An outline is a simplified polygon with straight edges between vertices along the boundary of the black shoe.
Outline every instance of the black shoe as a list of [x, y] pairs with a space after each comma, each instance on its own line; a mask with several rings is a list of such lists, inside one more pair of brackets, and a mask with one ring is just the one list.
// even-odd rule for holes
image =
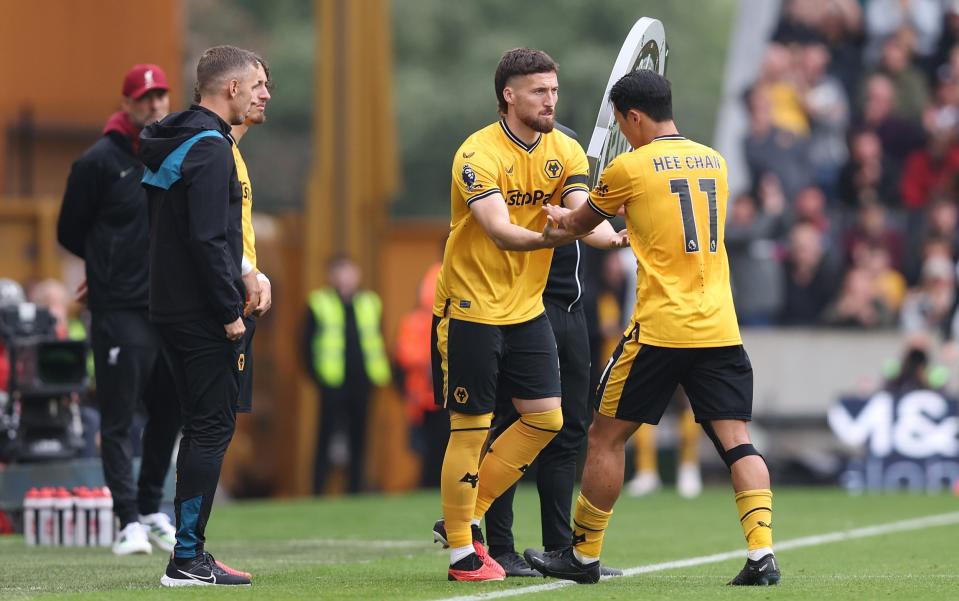
[[493, 557], [505, 570], [507, 577], [542, 577], [543, 575], [539, 572], [530, 568], [524, 558], [514, 551], [510, 551]]
[[598, 582], [600, 578], [600, 565], [598, 561], [587, 564], [580, 563], [574, 556], [572, 546], [564, 549], [553, 551], [540, 551], [536, 549], [527, 549], [524, 554], [526, 560], [531, 567], [544, 575], [562, 579], [571, 580], [581, 584], [592, 584]]
[[770, 553], [758, 560], [747, 559], [746, 564], [739, 574], [727, 584], [732, 585], [744, 586], [757, 585], [761, 586], [766, 585], [775, 585], [779, 583], [781, 576], [774, 554]]
[[202, 552], [194, 558], [178, 562], [171, 556], [165, 573], [161, 578], [161, 585], [168, 587], [221, 585], [250, 586], [251, 582], [249, 578], [231, 574], [218, 567], [212, 555], [206, 552]]
[[616, 577], [623, 576], [624, 574], [623, 570], [603, 565], [600, 565], [600, 576]]
[[[434, 543], [441, 543], [444, 549], [448, 548], [449, 545], [445, 528], [445, 522], [443, 518], [435, 522], [432, 531]], [[472, 540], [474, 543], [478, 542], [485, 547], [485, 540], [483, 536], [482, 529], [477, 525], [471, 523]]]

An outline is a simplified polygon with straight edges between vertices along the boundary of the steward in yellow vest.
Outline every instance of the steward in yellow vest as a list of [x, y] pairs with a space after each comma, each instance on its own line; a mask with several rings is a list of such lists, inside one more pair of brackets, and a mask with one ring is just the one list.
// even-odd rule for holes
[[348, 491], [355, 492], [363, 491], [363, 473], [368, 406], [372, 387], [387, 385], [391, 378], [391, 369], [381, 332], [381, 301], [373, 291], [359, 290], [360, 271], [349, 257], [339, 256], [331, 261], [329, 268], [330, 286], [309, 293], [303, 340], [306, 366], [319, 388], [321, 397], [314, 478], [314, 491], [320, 494], [324, 491], [330, 466], [343, 464], [341, 447], [333, 444], [335, 440], [347, 439], [349, 456]]
[[360, 290], [346, 303], [331, 286], [311, 292], [308, 298], [310, 311], [317, 328], [310, 341], [312, 359], [311, 366], [314, 375], [322, 386], [335, 388], [343, 386], [347, 370], [347, 313], [351, 310], [362, 357], [362, 363], [366, 377], [374, 386], [383, 386], [390, 382], [390, 367], [385, 351], [381, 330], [381, 302], [376, 292]]

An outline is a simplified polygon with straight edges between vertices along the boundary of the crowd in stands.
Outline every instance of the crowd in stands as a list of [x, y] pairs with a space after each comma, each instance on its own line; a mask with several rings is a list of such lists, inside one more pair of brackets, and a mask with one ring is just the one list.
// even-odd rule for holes
[[866, 329], [899, 327], [905, 335], [953, 340], [959, 332], [956, 286], [959, 232], [959, 2], [936, 0], [787, 0], [764, 54], [758, 76], [743, 96], [750, 124], [742, 142], [750, 174], [750, 188], [730, 200], [726, 237], [737, 308], [743, 325], [829, 326]]

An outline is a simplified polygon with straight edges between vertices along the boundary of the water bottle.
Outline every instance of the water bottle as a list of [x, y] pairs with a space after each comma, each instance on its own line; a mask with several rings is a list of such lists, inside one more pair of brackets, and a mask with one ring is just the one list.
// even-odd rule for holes
[[30, 488], [24, 498], [23, 508], [24, 514], [24, 533], [25, 541], [28, 546], [34, 546], [38, 544], [38, 503], [40, 492], [37, 488]]
[[56, 527], [55, 534], [56, 544], [63, 546], [75, 546], [75, 533], [73, 501], [72, 495], [63, 487], [59, 487], [54, 498], [54, 507], [56, 514]]
[[53, 544], [54, 538], [54, 531], [56, 530], [54, 504], [54, 489], [45, 487], [40, 490], [37, 500], [37, 518], [38, 544], [42, 546], [48, 546]]
[[77, 487], [73, 488], [74, 509], [75, 546], [90, 546], [89, 520], [89, 516], [92, 498], [89, 491], [86, 487]]
[[96, 498], [97, 518], [98, 545], [108, 547], [112, 545], [114, 537], [114, 521], [112, 496], [108, 487], [103, 487], [99, 490], [99, 494]]

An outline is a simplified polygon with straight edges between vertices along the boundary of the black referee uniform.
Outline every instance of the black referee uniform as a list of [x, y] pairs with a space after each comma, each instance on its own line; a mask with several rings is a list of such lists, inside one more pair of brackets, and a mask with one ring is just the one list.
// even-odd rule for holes
[[150, 319], [156, 323], [170, 354], [174, 379], [181, 401], [183, 432], [177, 461], [175, 561], [191, 560], [204, 552], [205, 532], [224, 456], [235, 429], [237, 404], [242, 370], [246, 369], [242, 340], [234, 343], [227, 338], [224, 327], [241, 317], [246, 292], [241, 279], [242, 236], [241, 215], [242, 189], [236, 175], [230, 125], [205, 107], [194, 105], [184, 112], [172, 114], [141, 133], [141, 156], [148, 170], [143, 179], [150, 205]]
[[[562, 395], [563, 428], [538, 455], [535, 465], [541, 512], [543, 545], [547, 551], [569, 547], [572, 535], [570, 525], [572, 497], [576, 476], [577, 459], [584, 445], [591, 414], [589, 399], [590, 357], [587, 327], [582, 303], [583, 285], [582, 243], [578, 242], [555, 249], [543, 298], [546, 311], [556, 340], [559, 357]], [[514, 485], [496, 500], [485, 515], [487, 539], [492, 557], [515, 552], [512, 532]], [[500, 395], [491, 432], [493, 439], [507, 429], [518, 417], [511, 399]]]

